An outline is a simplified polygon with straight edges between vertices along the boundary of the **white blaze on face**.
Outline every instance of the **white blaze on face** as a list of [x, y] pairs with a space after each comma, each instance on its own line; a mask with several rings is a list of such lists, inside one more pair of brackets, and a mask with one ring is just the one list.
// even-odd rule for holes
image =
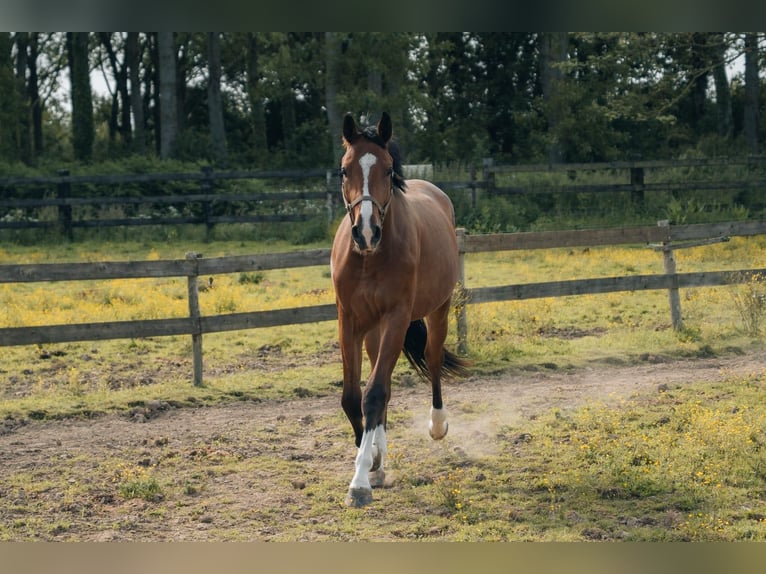
[[[362, 234], [368, 246], [371, 246], [372, 236], [372, 225], [373, 203], [370, 201], [362, 201], [360, 213], [361, 225]], [[363, 197], [370, 197], [369, 183], [369, 179], [371, 167], [377, 162], [377, 157], [370, 152], [360, 158], [359, 163], [362, 169], [363, 179]]]

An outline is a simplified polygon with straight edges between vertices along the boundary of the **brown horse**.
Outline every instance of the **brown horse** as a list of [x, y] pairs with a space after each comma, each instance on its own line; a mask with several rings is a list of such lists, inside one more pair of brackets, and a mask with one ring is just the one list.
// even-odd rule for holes
[[[398, 150], [392, 140], [392, 122], [385, 111], [378, 125], [360, 130], [351, 115], [345, 115], [343, 127], [344, 155], [341, 162], [342, 194], [348, 213], [337, 230], [332, 247], [331, 270], [336, 296], [343, 367], [342, 406], [353, 427], [358, 452], [346, 502], [350, 506], [362, 506], [372, 501], [372, 487], [383, 485], [386, 448], [386, 422], [392, 373], [402, 350], [418, 372], [432, 384], [432, 404], [429, 431], [433, 439], [443, 439], [448, 429], [441, 393], [441, 375], [465, 373], [465, 363], [444, 348], [452, 293], [458, 278], [458, 253], [452, 204], [448, 196], [431, 183], [421, 180], [404, 180]], [[363, 342], [373, 368], [363, 390], [360, 386]]]

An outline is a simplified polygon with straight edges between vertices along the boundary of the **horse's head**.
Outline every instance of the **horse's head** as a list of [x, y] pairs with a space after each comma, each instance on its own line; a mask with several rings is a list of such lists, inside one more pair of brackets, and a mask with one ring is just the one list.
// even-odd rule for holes
[[373, 253], [381, 242], [384, 220], [394, 194], [395, 187], [402, 189], [404, 181], [401, 175], [401, 165], [397, 154], [388, 146], [392, 136], [392, 124], [389, 114], [384, 112], [376, 128], [370, 127], [360, 130], [350, 114], [345, 115], [343, 126], [343, 143], [346, 150], [341, 162], [342, 195], [352, 224], [351, 233], [356, 248], [363, 253]]

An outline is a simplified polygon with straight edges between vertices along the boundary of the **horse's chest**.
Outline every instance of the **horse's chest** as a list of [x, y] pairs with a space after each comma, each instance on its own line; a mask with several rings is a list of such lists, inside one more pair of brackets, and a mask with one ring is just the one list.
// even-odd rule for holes
[[412, 274], [399, 274], [390, 268], [382, 270], [376, 268], [372, 269], [361, 266], [354, 270], [348, 270], [348, 274], [336, 280], [336, 294], [341, 305], [359, 316], [371, 314], [378, 315], [400, 305], [409, 299], [409, 295], [412, 291]]

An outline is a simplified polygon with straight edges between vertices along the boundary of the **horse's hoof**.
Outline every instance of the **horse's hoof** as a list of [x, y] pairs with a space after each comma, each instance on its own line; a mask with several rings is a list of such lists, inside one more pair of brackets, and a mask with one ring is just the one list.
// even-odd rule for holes
[[345, 501], [346, 506], [359, 508], [371, 503], [373, 499], [371, 489], [363, 488], [350, 488]]
[[382, 487], [384, 485], [385, 477], [385, 473], [383, 469], [378, 469], [369, 472], [368, 476], [371, 486], [374, 488]]
[[429, 434], [433, 440], [440, 440], [444, 438], [447, 434], [449, 427], [449, 423], [445, 421], [443, 427], [443, 432], [439, 433], [434, 426], [429, 426]]

